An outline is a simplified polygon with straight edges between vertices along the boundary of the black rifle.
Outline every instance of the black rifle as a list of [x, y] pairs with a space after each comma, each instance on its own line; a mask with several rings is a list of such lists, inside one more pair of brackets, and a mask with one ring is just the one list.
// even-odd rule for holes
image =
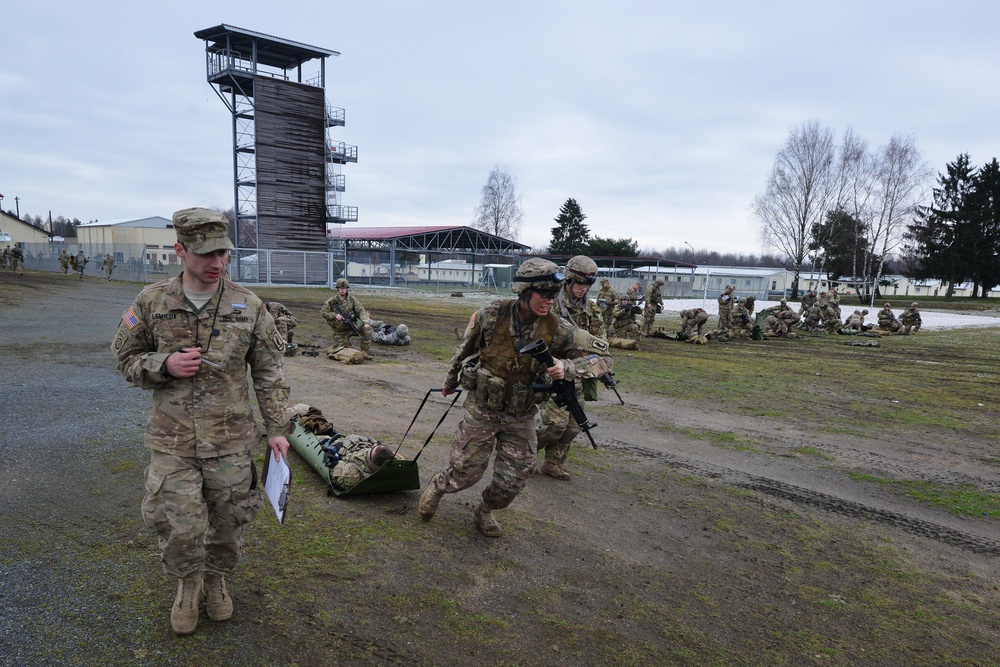
[[619, 380], [615, 380], [613, 372], [609, 371], [609, 372], [597, 378], [599, 380], [609, 389], [613, 390], [622, 405], [626, 404], [617, 389], [616, 385], [621, 381]]
[[[584, 431], [593, 447], [597, 450], [597, 445], [589, 430], [598, 424], [589, 421], [578, 400], [576, 394], [575, 383], [565, 379], [560, 380], [553, 380], [550, 385], [532, 384], [532, 390], [540, 392], [551, 392], [554, 403], [568, 411], [580, 428]], [[540, 339], [520, 349], [520, 353], [528, 354], [548, 368], [555, 366], [555, 361], [544, 340]]]
[[359, 338], [364, 338], [362, 332], [352, 318], [348, 316], [336, 301], [332, 301], [331, 303], [334, 309], [342, 316], [343, 320]]

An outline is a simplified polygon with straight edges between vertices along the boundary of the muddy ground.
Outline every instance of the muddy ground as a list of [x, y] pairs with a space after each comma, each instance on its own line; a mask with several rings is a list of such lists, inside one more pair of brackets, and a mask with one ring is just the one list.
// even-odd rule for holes
[[[155, 543], [138, 515], [145, 452], [140, 444], [149, 395], [122, 382], [108, 347], [119, 316], [141, 286], [31, 272], [22, 279], [0, 273], [0, 374], [4, 380], [0, 410], [0, 544], [0, 665], [367, 665], [762, 665], [996, 665], [1000, 638], [1000, 531], [996, 517], [960, 515], [851, 477], [844, 471], [975, 488], [986, 494], [1000, 494], [995, 416], [979, 429], [910, 428], [887, 439], [864, 434], [868, 429], [820, 429], [807, 413], [796, 419], [745, 415], [731, 405], [673, 398], [644, 390], [640, 383], [622, 387], [624, 407], [608, 391], [588, 406], [599, 450], [579, 438], [569, 462], [570, 483], [537, 476], [501, 518], [506, 535], [493, 541], [476, 533], [471, 517], [481, 487], [445, 497], [438, 515], [427, 524], [416, 517], [417, 492], [346, 499], [328, 497], [318, 477], [293, 455], [294, 487], [288, 521], [280, 527], [266, 510], [248, 532], [245, 561], [231, 585], [238, 610], [230, 622], [216, 625], [204, 616], [195, 636], [175, 639], [168, 625], [173, 589], [159, 571]], [[374, 347], [375, 362], [354, 366], [298, 355], [285, 361], [294, 400], [319, 407], [340, 429], [398, 443], [428, 388], [440, 386], [445, 370], [440, 350], [464, 317], [443, 316], [417, 301], [401, 300], [395, 310], [372, 315], [409, 324], [416, 343], [406, 348]], [[279, 295], [303, 320], [299, 341], [326, 344], [315, 303], [327, 293], [309, 290], [300, 299]], [[423, 482], [444, 465], [461, 406], [451, 413], [419, 459]], [[433, 396], [401, 450], [413, 456], [447, 405]], [[670, 364], [673, 341], [649, 340], [643, 346]], [[983, 381], [988, 402], [999, 399], [995, 373]]]

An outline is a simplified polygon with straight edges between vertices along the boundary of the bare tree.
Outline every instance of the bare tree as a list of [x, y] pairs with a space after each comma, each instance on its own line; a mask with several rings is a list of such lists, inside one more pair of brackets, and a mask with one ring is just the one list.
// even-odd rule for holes
[[[856, 135], [852, 128], [848, 128], [839, 149], [838, 160], [838, 182], [837, 209], [845, 213], [851, 221], [865, 225], [871, 217], [870, 206], [874, 188], [875, 164], [874, 156], [868, 151], [867, 142]], [[852, 278], [867, 274], [870, 254], [862, 251], [862, 240], [867, 237], [858, 230], [852, 230], [855, 241], [852, 263]], [[863, 260], [863, 266], [859, 267], [856, 262], [860, 256]]]
[[[869, 247], [874, 254], [865, 276], [873, 285], [877, 285], [889, 256], [902, 242], [907, 223], [912, 219], [922, 198], [925, 194], [924, 189], [932, 172], [923, 161], [912, 135], [894, 135], [887, 145], [880, 148], [874, 159], [874, 172], [871, 217], [868, 230]], [[870, 303], [874, 305], [874, 288]]]
[[758, 222], [758, 233], [763, 244], [779, 251], [788, 258], [793, 267], [792, 298], [797, 297], [800, 272], [808, 251], [813, 226], [822, 222], [836, 197], [835, 158], [834, 135], [832, 130], [821, 127], [818, 121], [811, 121], [792, 131], [777, 155], [764, 193], [756, 197], [750, 208]]
[[524, 214], [521, 205], [521, 197], [517, 194], [516, 179], [507, 168], [496, 165], [491, 171], [487, 181], [482, 190], [481, 200], [474, 212], [472, 226], [493, 235], [514, 240], [519, 236]]

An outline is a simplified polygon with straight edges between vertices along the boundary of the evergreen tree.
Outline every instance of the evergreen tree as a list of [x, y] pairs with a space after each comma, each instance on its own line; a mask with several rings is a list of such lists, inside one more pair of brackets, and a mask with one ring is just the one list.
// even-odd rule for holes
[[630, 238], [622, 238], [616, 239], [596, 237], [588, 241], [586, 255], [595, 256], [634, 257], [638, 256], [638, 242]]
[[931, 206], [918, 208], [916, 221], [908, 226], [907, 237], [908, 247], [917, 260], [913, 277], [938, 279], [948, 282], [947, 298], [951, 296], [954, 285], [972, 278], [971, 256], [978, 241], [975, 231], [972, 195], [978, 176], [975, 168], [969, 166], [969, 154], [962, 154], [946, 166], [946, 174], [938, 173], [938, 187], [933, 189], [933, 201]]
[[569, 198], [561, 207], [559, 215], [554, 219], [557, 224], [552, 230], [552, 240], [549, 247], [549, 252], [553, 254], [578, 255], [586, 253], [589, 240], [589, 229], [584, 223], [586, 216], [575, 199]]
[[970, 198], [972, 212], [972, 236], [975, 240], [970, 249], [969, 257], [972, 268], [972, 277], [976, 284], [982, 288], [981, 296], [985, 298], [990, 290], [1000, 283], [1000, 162], [995, 158], [980, 169], [976, 177]]

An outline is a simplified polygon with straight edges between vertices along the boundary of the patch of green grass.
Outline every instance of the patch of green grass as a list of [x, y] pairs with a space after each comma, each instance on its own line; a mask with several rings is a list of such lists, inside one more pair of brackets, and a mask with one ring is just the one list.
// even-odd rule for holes
[[793, 452], [804, 456], [808, 456], [828, 461], [834, 461], [835, 457], [815, 447], [809, 446], [801, 446], [793, 449]]
[[1000, 495], [983, 493], [973, 484], [954, 485], [945, 485], [934, 482], [919, 480], [898, 480], [879, 477], [864, 473], [848, 472], [849, 476], [856, 481], [872, 482], [900, 490], [903, 494], [926, 504], [946, 509], [951, 513], [972, 516], [984, 516], [995, 517], [1000, 516]]

